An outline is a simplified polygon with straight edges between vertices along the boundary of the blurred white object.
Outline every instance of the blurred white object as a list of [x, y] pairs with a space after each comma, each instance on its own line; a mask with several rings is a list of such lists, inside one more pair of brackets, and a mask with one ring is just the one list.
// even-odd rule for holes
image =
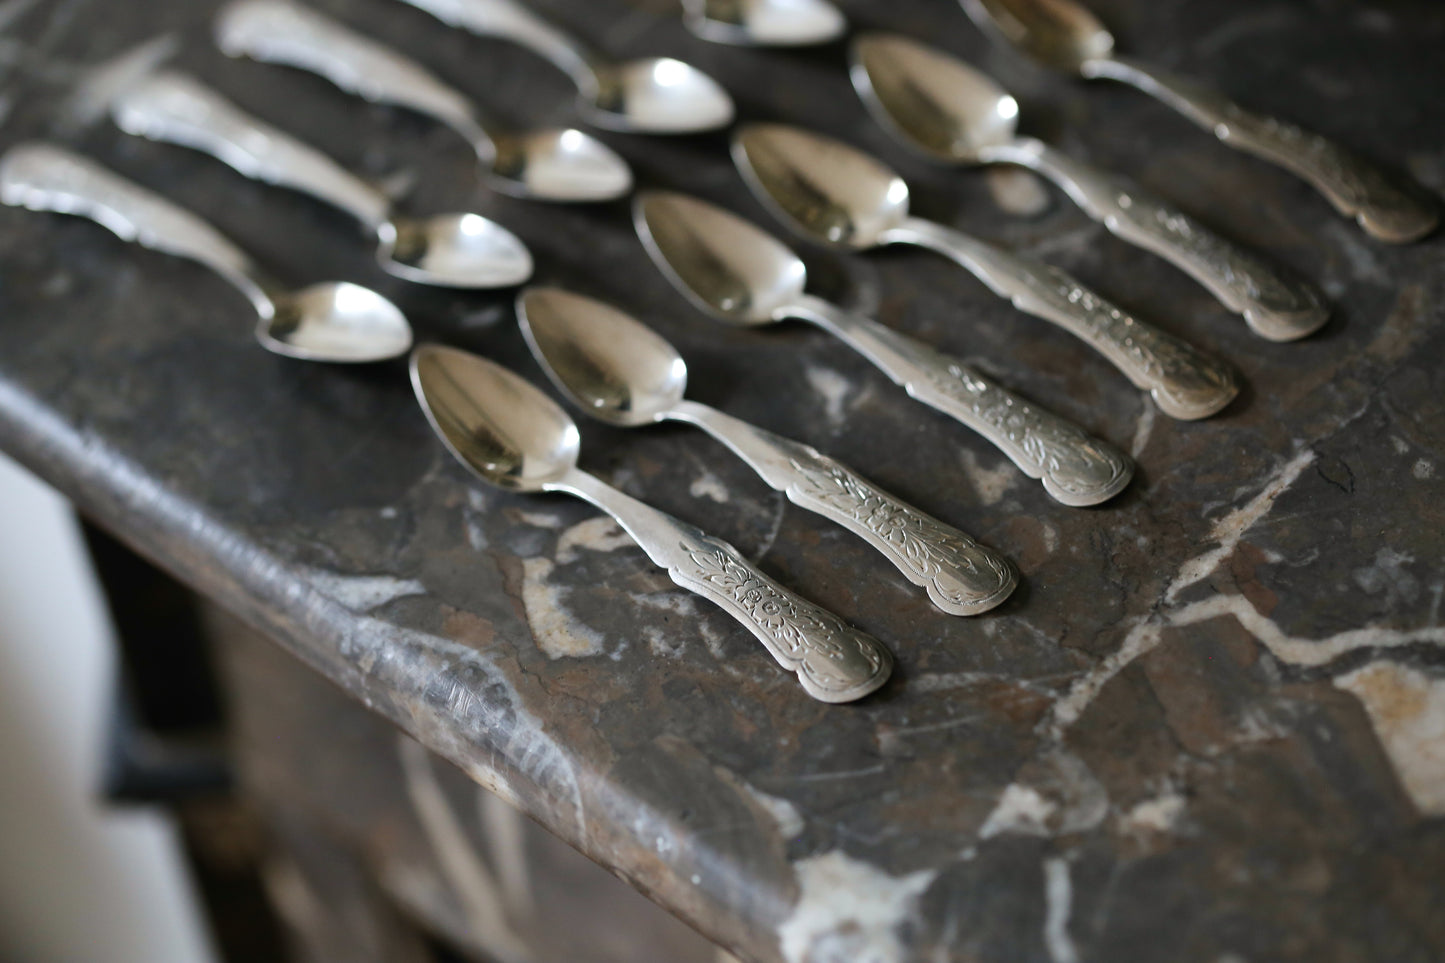
[[113, 630], [76, 521], [65, 500], [0, 455], [0, 774], [0, 959], [25, 963], [207, 963], [216, 959], [189, 880], [175, 828], [166, 814], [137, 808], [108, 809], [96, 795], [116, 668]]

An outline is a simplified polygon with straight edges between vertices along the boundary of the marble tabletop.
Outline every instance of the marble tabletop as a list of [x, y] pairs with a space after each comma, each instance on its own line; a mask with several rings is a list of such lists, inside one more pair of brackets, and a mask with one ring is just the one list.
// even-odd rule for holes
[[[1131, 90], [1057, 79], [988, 44], [951, 0], [843, 1], [855, 22], [928, 39], [983, 66], [1019, 96], [1026, 131], [1130, 175], [1218, 229], [1318, 282], [1336, 306], [1327, 328], [1300, 344], [1265, 343], [1174, 267], [1116, 241], [1060, 197], [1019, 176], [944, 170], [903, 153], [869, 120], [847, 84], [841, 47], [790, 53], [713, 47], [684, 33], [671, 0], [535, 0], [615, 55], [672, 54], [700, 65], [735, 91], [743, 117], [803, 122], [879, 153], [909, 177], [918, 212], [1049, 259], [1143, 316], [1231, 360], [1248, 386], [1224, 414], [1203, 423], [1172, 422], [1067, 335], [1017, 314], [956, 268], [922, 251], [841, 257], [801, 245], [818, 291], [958, 355], [1136, 455], [1140, 473], [1121, 498], [1092, 511], [1057, 505], [977, 437], [915, 403], [841, 345], [805, 327], [731, 330], [701, 317], [654, 271], [632, 231], [626, 204], [552, 208], [488, 194], [461, 141], [420, 117], [359, 104], [307, 75], [221, 57], [208, 42], [213, 0], [41, 0], [0, 5], [0, 147], [37, 135], [59, 139], [202, 213], [292, 281], [344, 278], [374, 285], [403, 305], [424, 337], [476, 350], [540, 380], [515, 325], [509, 295], [429, 292], [386, 277], [341, 214], [241, 178], [208, 157], [123, 136], [76, 90], [95, 67], [151, 41], [134, 61], [165, 54], [259, 116], [309, 138], [367, 176], [411, 186], [407, 210], [477, 209], [512, 227], [538, 255], [539, 278], [622, 304], [679, 346], [693, 369], [693, 397], [819, 448], [1016, 559], [1024, 581], [1005, 606], [973, 620], [945, 616], [859, 539], [787, 504], [715, 443], [682, 427], [630, 433], [584, 424], [582, 464], [631, 493], [731, 541], [770, 574], [890, 644], [899, 668], [878, 694], [850, 707], [813, 703], [727, 615], [679, 591], [606, 519], [577, 501], [481, 490], [432, 438], [398, 364], [340, 370], [273, 357], [253, 344], [248, 305], [200, 267], [133, 248], [81, 220], [0, 208], [0, 449], [37, 471], [103, 525], [285, 646], [342, 688], [741, 958], [756, 961], [1424, 961], [1445, 958], [1445, 511], [1445, 240], [1392, 248], [1371, 241], [1290, 175], [1232, 151]], [[1091, 0], [1122, 44], [1409, 171], [1438, 194], [1445, 186], [1445, 100], [1439, 96], [1445, 9], [1429, 0]], [[510, 125], [575, 123], [566, 81], [519, 50], [453, 33], [395, 0], [317, 0], [316, 5], [422, 59]], [[776, 227], [744, 190], [719, 135], [668, 141], [602, 133], [651, 186], [687, 189]]]

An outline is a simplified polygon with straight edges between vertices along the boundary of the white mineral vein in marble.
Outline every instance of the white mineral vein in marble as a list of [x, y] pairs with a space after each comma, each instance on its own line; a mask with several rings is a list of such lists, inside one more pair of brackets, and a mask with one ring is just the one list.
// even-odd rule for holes
[[964, 447], [960, 452], [966, 476], [983, 505], [993, 505], [998, 503], [1015, 483], [1019, 474], [1018, 469], [1006, 459], [1001, 460], [996, 467], [989, 469], [982, 466], [976, 453]]
[[586, 657], [600, 655], [605, 651], [603, 636], [580, 622], [568, 610], [562, 600], [562, 590], [549, 581], [555, 567], [550, 559], [535, 557], [522, 560], [523, 580], [521, 595], [527, 621], [537, 646], [550, 659]]
[[522, 522], [533, 527], [547, 529], [559, 529], [565, 520], [560, 514], [546, 512], [528, 511], [518, 511], [515, 516]]
[[806, 371], [806, 377], [813, 390], [823, 397], [825, 405], [825, 415], [830, 426], [835, 429], [841, 428], [845, 420], [845, 405], [851, 386], [848, 379], [833, 369], [811, 364]]
[[401, 579], [390, 576], [371, 576], [349, 575], [316, 569], [304, 570], [303, 576], [321, 593], [354, 612], [361, 613], [369, 612], [402, 597], [426, 594], [426, 589], [420, 581], [413, 579]]
[[709, 471], [704, 471], [701, 475], [692, 482], [689, 487], [689, 494], [696, 498], [707, 498], [718, 503], [726, 503], [731, 499], [726, 487], [716, 475]]
[[1409, 667], [1379, 660], [1336, 678], [1335, 685], [1359, 698], [1405, 789], [1421, 814], [1427, 816], [1445, 816], [1445, 679], [1432, 677]]
[[1150, 832], [1161, 833], [1172, 832], [1183, 817], [1186, 807], [1186, 799], [1175, 791], [1166, 791], [1159, 796], [1139, 802], [1120, 818], [1121, 828], [1131, 832]]
[[1078, 963], [1079, 958], [1077, 950], [1068, 930], [1072, 907], [1072, 888], [1069, 864], [1064, 858], [1049, 858], [1044, 861], [1045, 891], [1045, 918], [1043, 930], [1044, 943], [1052, 963]]
[[763, 809], [767, 811], [777, 824], [784, 840], [794, 839], [802, 833], [805, 827], [805, 822], [796, 807], [790, 801], [769, 794], [757, 789], [749, 784], [738, 780], [747, 792]]
[[782, 953], [787, 963], [904, 963], [907, 954], [898, 934], [898, 927], [915, 912], [918, 898], [936, 879], [937, 870], [923, 870], [897, 878], [868, 863], [852, 858], [837, 849], [793, 864], [800, 895], [788, 918], [778, 927]]
[[1006, 834], [1045, 836], [1049, 834], [1048, 822], [1058, 807], [1032, 787], [1012, 782], [1004, 791], [994, 809], [989, 815], [979, 831], [979, 839], [988, 839], [998, 835]]
[[1230, 512], [1215, 522], [1211, 531], [1211, 539], [1217, 543], [1216, 547], [1185, 562], [1167, 588], [1164, 595], [1165, 602], [1173, 601], [1181, 590], [1208, 577], [1222, 561], [1232, 555], [1244, 534], [1271, 510], [1275, 501], [1315, 459], [1315, 452], [1306, 449], [1299, 452], [1272, 475], [1258, 495], [1243, 506]]
[[1131, 457], [1137, 459], [1146, 448], [1152, 434], [1156, 416], [1156, 406], [1150, 401], [1145, 401], [1138, 419], [1130, 450]]
[[580, 556], [579, 548], [603, 553], [637, 545], [611, 516], [602, 515], [574, 525], [565, 530], [559, 538], [555, 555], [557, 561], [563, 563], [574, 561]]
[[1018, 167], [990, 166], [986, 171], [985, 182], [994, 201], [1002, 210], [1020, 217], [1033, 217], [1044, 213], [1050, 206], [1051, 196], [1037, 175]]

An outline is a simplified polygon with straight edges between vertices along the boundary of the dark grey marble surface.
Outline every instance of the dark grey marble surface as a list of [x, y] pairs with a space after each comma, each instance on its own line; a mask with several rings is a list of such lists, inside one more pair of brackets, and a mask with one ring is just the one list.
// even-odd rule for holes
[[[696, 398], [812, 444], [1015, 558], [1025, 584], [1001, 610], [969, 621], [943, 615], [857, 539], [789, 506], [701, 435], [665, 428], [630, 435], [585, 425], [583, 464], [638, 495], [735, 543], [774, 576], [891, 644], [898, 675], [876, 696], [849, 708], [815, 705], [725, 615], [683, 594], [583, 504], [478, 491], [432, 440], [397, 365], [342, 371], [273, 358], [252, 344], [246, 304], [198, 267], [131, 248], [80, 220], [0, 209], [0, 447], [54, 483], [99, 521], [284, 644], [339, 685], [745, 960], [1429, 961], [1445, 957], [1445, 715], [1441, 479], [1445, 472], [1445, 241], [1395, 249], [1371, 243], [1292, 177], [1227, 149], [1135, 93], [1048, 77], [987, 44], [949, 0], [843, 3], [858, 22], [929, 38], [992, 71], [1022, 99], [1027, 130], [1131, 175], [1221, 230], [1320, 282], [1338, 307], [1329, 327], [1298, 345], [1265, 344], [1171, 266], [1117, 242], [1061, 201], [1034, 219], [1002, 214], [984, 174], [938, 171], [895, 150], [852, 97], [837, 49], [795, 54], [715, 48], [684, 34], [664, 0], [537, 0], [615, 54], [671, 53], [701, 64], [737, 93], [745, 116], [806, 122], [893, 159], [915, 185], [917, 211], [1047, 257], [1140, 314], [1231, 359], [1249, 387], [1221, 417], [1193, 425], [1156, 418], [1123, 379], [1058, 332], [1015, 314], [957, 269], [918, 251], [848, 259], [807, 251], [820, 290], [981, 365], [1009, 385], [1136, 453], [1140, 477], [1120, 499], [1096, 511], [1061, 508], [967, 432], [917, 406], [845, 349], [808, 330], [731, 331], [698, 317], [652, 270], [620, 205], [556, 210], [495, 197], [478, 188], [465, 147], [422, 119], [360, 105], [307, 76], [222, 58], [207, 45], [210, 0], [43, 0], [4, 5], [0, 143], [54, 135], [201, 212], [295, 281], [342, 277], [376, 285], [404, 305], [423, 335], [480, 351], [534, 376], [505, 296], [426, 292], [386, 279], [339, 214], [244, 180], [201, 155], [132, 140], [65, 103], [85, 69], [162, 33], [182, 41], [178, 61], [247, 107], [373, 176], [414, 172], [416, 211], [472, 205], [511, 226], [535, 248], [542, 278], [622, 303], [675, 342], [693, 365]], [[1445, 184], [1445, 101], [1439, 96], [1445, 9], [1427, 0], [1096, 0], [1123, 45], [1410, 170], [1437, 193]], [[569, 88], [524, 53], [450, 32], [393, 0], [326, 0], [317, 4], [421, 58], [511, 123], [570, 123]], [[727, 162], [721, 137], [662, 142], [604, 134], [649, 184], [690, 189], [767, 223]]]

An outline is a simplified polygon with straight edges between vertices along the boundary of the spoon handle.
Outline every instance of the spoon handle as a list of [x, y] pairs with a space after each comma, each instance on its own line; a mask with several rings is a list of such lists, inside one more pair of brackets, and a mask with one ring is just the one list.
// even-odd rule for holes
[[380, 193], [313, 148], [252, 117], [200, 83], [177, 73], [161, 73], [142, 80], [119, 95], [110, 106], [117, 125], [131, 134], [196, 149], [212, 155], [249, 178], [302, 191], [348, 212], [374, 232], [387, 222], [389, 201]]
[[1181, 340], [1133, 318], [1058, 268], [998, 248], [933, 222], [910, 219], [887, 235], [887, 241], [916, 244], [945, 255], [971, 272], [996, 293], [1009, 299], [1019, 310], [1055, 324], [1075, 335], [1099, 352], [1140, 389], [1149, 391], [1158, 407], [1168, 415], [1181, 420], [1201, 419], [1220, 411], [1237, 394], [1238, 388], [1232, 369]]
[[320, 75], [342, 90], [371, 102], [403, 107], [432, 117], [451, 127], [480, 147], [491, 143], [479, 127], [471, 105], [465, 97], [419, 65], [317, 13], [285, 0], [240, 0], [224, 8], [217, 18], [215, 32], [218, 46], [229, 56], [245, 56], [258, 61], [288, 66]]
[[79, 155], [49, 143], [31, 142], [12, 147], [0, 161], [0, 203], [40, 211], [49, 211], [85, 217], [105, 227], [124, 240], [157, 251], [197, 261], [211, 268], [243, 291], [264, 319], [274, 316], [275, 307], [248, 256], [199, 217]]
[[844, 466], [808, 446], [783, 438], [701, 404], [683, 401], [670, 415], [702, 428], [747, 461], [768, 484], [798, 506], [817, 513], [861, 537], [881, 553], [914, 584], [924, 588], [936, 606], [954, 615], [975, 615], [1003, 603], [1017, 584], [1017, 575], [1008, 560], [959, 531], [880, 490]]
[[599, 86], [595, 67], [596, 59], [579, 41], [551, 25], [512, 0], [402, 0], [410, 5], [427, 13], [446, 24], [480, 36], [506, 40], [531, 50], [565, 72], [587, 95], [595, 95]]
[[659, 566], [665, 568], [675, 583], [723, 608], [757, 638], [781, 666], [796, 674], [807, 694], [821, 702], [838, 703], [859, 699], [881, 686], [892, 672], [892, 655], [874, 638], [849, 626], [833, 614], [798, 597], [749, 564], [733, 546], [642, 503], [575, 468], [549, 487], [575, 494], [611, 515]]
[[1075, 425], [1016, 396], [967, 365], [872, 320], [847, 312], [819, 299], [807, 296], [789, 310], [827, 329], [864, 355], [915, 398], [982, 434], [1031, 478], [1041, 479], [1046, 491], [1059, 502], [1073, 507], [1100, 504], [1122, 491], [1134, 474], [1133, 461], [1108, 443], [1091, 437]]
[[1037, 140], [1022, 139], [1007, 145], [1006, 159], [1042, 173], [1059, 185], [1084, 211], [1118, 237], [1166, 259], [1196, 279], [1231, 310], [1241, 314], [1256, 333], [1272, 341], [1293, 341], [1316, 331], [1328, 320], [1329, 312], [1316, 288], [1298, 279], [1286, 276], [1257, 256], [1229, 242], [1196, 221], [1143, 189], [1092, 165], [1076, 160]]
[[1165, 103], [1226, 144], [1281, 166], [1312, 185], [1343, 215], [1354, 218], [1367, 233], [1379, 240], [1392, 243], [1410, 243], [1430, 233], [1438, 223], [1438, 208], [1419, 190], [1398, 182], [1384, 171], [1325, 137], [1280, 120], [1245, 110], [1218, 92], [1164, 70], [1129, 59], [1116, 57], [1085, 62], [1081, 71], [1088, 77], [1102, 77], [1127, 83]]

